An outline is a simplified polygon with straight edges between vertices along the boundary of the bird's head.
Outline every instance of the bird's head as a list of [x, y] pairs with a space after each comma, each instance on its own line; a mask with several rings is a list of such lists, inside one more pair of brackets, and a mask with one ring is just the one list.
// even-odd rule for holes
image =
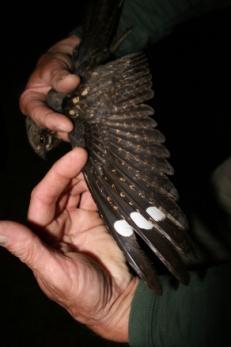
[[44, 128], [42, 128], [35, 123], [31, 118], [27, 117], [26, 120], [26, 129], [29, 142], [36, 154], [38, 154], [41, 158], [45, 159], [46, 157], [47, 152], [48, 152], [55, 148], [60, 142], [60, 141], [56, 136], [55, 132], [52, 132], [51, 130]]

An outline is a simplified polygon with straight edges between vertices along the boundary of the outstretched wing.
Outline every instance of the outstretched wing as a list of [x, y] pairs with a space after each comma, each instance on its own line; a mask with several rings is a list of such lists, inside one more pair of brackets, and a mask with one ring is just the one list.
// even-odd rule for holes
[[112, 62], [99, 66], [92, 71], [88, 79], [67, 102], [66, 106], [67, 114], [74, 119], [75, 129], [70, 136], [72, 145], [84, 145], [89, 153], [89, 159], [85, 171], [85, 175], [88, 185], [106, 225], [124, 252], [129, 263], [140, 277], [144, 278], [150, 286], [160, 291], [154, 270], [154, 266], [141, 246], [145, 243], [175, 277], [183, 283], [187, 283], [188, 275], [182, 259], [190, 255], [191, 249], [190, 241], [187, 232], [187, 223], [186, 218], [177, 204], [177, 191], [167, 176], [173, 174], [173, 170], [168, 161], [169, 153], [164, 144], [165, 138], [156, 128], [156, 123], [151, 117], [154, 113], [153, 109], [145, 103], [153, 97], [151, 76], [146, 58], [142, 53], [138, 53], [125, 56]]

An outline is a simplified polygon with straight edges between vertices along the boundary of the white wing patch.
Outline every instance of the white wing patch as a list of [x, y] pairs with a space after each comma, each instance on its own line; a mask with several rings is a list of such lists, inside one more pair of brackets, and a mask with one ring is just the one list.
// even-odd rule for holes
[[130, 215], [131, 218], [134, 222], [139, 228], [149, 230], [153, 228], [153, 224], [142, 216], [139, 212], [132, 212]]
[[120, 236], [128, 237], [132, 236], [134, 232], [133, 229], [126, 221], [122, 219], [123, 220], [119, 220], [114, 223], [114, 228], [118, 234], [122, 235]]
[[147, 208], [146, 211], [153, 219], [157, 222], [164, 220], [166, 217], [166, 216], [161, 210], [154, 206], [151, 206]]

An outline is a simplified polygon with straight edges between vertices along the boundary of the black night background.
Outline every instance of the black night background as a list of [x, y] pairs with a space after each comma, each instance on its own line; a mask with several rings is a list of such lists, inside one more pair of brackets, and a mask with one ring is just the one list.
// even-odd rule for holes
[[[209, 204], [205, 197], [208, 189], [207, 182], [212, 170], [230, 154], [230, 133], [229, 120], [231, 111], [230, 96], [231, 65], [230, 40], [231, 7], [224, 10], [217, 10], [178, 26], [171, 35], [152, 46], [147, 51], [152, 71], [155, 94], [154, 106], [156, 111], [155, 118], [167, 139], [166, 143], [171, 153], [171, 162], [176, 170], [174, 181], [180, 193], [182, 206], [186, 212], [192, 208], [200, 213], [206, 213], [211, 216]], [[1, 47], [0, 84], [1, 88], [0, 103], [0, 218], [24, 222], [31, 190], [44, 175], [55, 158], [44, 162], [34, 154], [27, 141], [23, 117], [18, 106], [18, 98], [40, 55], [56, 42], [67, 35], [78, 25], [81, 14], [81, 5], [79, 0], [73, 5], [64, 3], [55, 5], [52, 10], [42, 3], [31, 3], [23, 8], [19, 4], [17, 9], [11, 4], [1, 12]], [[73, 347], [78, 346], [120, 346], [101, 339], [76, 322], [60, 307], [46, 298], [37, 285], [30, 270], [2, 248], [0, 248], [0, 347], [55, 346]], [[2, 24], [3, 16], [8, 24]]]

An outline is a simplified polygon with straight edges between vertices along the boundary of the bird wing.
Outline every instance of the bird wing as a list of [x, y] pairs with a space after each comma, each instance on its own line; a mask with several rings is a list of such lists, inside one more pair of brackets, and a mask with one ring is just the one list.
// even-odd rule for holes
[[183, 213], [177, 204], [178, 194], [168, 177], [173, 174], [173, 169], [168, 161], [169, 153], [164, 144], [165, 139], [161, 132], [156, 129], [156, 123], [151, 117], [154, 113], [153, 108], [144, 103], [153, 98], [152, 80], [147, 60], [143, 53], [137, 53], [128, 55], [96, 68], [91, 72], [87, 81], [68, 102], [66, 108], [73, 117], [75, 128], [70, 137], [73, 146], [78, 144], [79, 129], [84, 129], [81, 133], [84, 137], [85, 146], [89, 154], [89, 160], [84, 170], [87, 183], [100, 212], [109, 230], [124, 252], [128, 262], [140, 277], [158, 292], [160, 291], [154, 268], [154, 262], [150, 262], [143, 245], [145, 244], [160, 260], [175, 278], [184, 283], [188, 283], [188, 274], [182, 259], [192, 253], [190, 240], [187, 231], [187, 221]]

